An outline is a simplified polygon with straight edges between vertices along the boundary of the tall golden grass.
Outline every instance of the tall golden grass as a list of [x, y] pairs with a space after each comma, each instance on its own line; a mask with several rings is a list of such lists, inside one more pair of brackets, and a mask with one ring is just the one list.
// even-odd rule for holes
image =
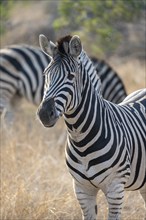
[[[81, 220], [81, 211], [73, 191], [72, 183], [72, 179], [65, 164], [64, 153], [64, 146], [60, 146], [58, 141], [65, 128], [63, 121], [61, 119], [54, 128], [46, 129], [40, 124], [35, 115], [36, 109], [25, 101], [16, 116], [16, 119], [12, 127], [1, 125], [1, 149], [0, 153], [1, 157], [1, 204], [0, 219], [5, 220]], [[144, 81], [145, 76], [144, 67], [137, 62], [134, 62], [120, 66], [117, 62], [116, 66], [127, 87], [128, 93], [145, 86]], [[126, 192], [122, 215], [122, 220], [143, 220], [145, 215], [144, 203], [138, 192]], [[108, 211], [106, 201], [102, 192], [99, 192], [97, 199], [99, 212], [98, 217], [99, 220], [106, 220]]]

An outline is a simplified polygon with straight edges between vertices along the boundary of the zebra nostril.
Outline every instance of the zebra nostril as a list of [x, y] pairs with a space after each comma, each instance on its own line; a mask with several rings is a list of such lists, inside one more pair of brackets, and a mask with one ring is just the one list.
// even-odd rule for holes
[[50, 117], [53, 117], [54, 115], [53, 109], [50, 113]]

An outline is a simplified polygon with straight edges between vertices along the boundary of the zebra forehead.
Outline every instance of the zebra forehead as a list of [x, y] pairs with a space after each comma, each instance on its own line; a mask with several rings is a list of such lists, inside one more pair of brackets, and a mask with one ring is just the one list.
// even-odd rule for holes
[[69, 43], [72, 37], [71, 35], [66, 35], [68, 36], [63, 37], [58, 40], [57, 39], [57, 43], [58, 51], [63, 54], [66, 54], [64, 47], [64, 43]]

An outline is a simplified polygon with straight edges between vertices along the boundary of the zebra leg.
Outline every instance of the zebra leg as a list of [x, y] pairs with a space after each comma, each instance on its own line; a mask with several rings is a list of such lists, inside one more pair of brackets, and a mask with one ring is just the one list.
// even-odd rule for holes
[[98, 190], [97, 188], [87, 187], [74, 182], [74, 187], [76, 195], [77, 198], [81, 207], [82, 212], [83, 220], [96, 220], [97, 218], [97, 210], [96, 197]]
[[122, 207], [123, 203], [124, 195], [124, 185], [119, 183], [116, 183], [116, 181], [114, 182], [112, 182], [108, 187], [105, 194], [106, 198], [108, 202], [109, 207], [108, 220], [120, 220]]
[[1, 123], [6, 124], [4, 125], [9, 124], [11, 124], [8, 122], [11, 122], [13, 118], [13, 114], [11, 110], [12, 108], [9, 98], [8, 99], [6, 98], [0, 97], [0, 111]]

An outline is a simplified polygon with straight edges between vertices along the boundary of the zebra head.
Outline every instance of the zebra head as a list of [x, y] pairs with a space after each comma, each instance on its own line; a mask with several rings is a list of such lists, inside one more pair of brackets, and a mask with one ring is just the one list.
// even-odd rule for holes
[[57, 121], [59, 117], [66, 113], [74, 111], [77, 107], [81, 101], [83, 86], [81, 74], [81, 70], [82, 66], [80, 64], [80, 59], [79, 55], [81, 54], [82, 50], [82, 45], [80, 40], [78, 36], [67, 36], [62, 38], [55, 44], [47, 39], [44, 35], [40, 35], [39, 39], [41, 48], [43, 52], [50, 56], [51, 56], [51, 62], [45, 70], [45, 77], [44, 96], [37, 113], [41, 121], [45, 127], [50, 127], [54, 125]]

